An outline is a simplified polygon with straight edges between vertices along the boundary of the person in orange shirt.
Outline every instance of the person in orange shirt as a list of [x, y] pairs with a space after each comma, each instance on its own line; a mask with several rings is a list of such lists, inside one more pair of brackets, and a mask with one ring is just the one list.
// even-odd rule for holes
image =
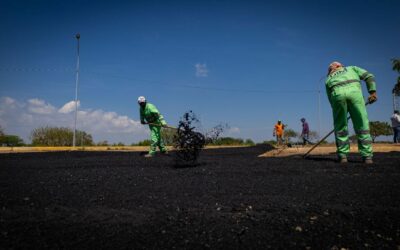
[[281, 145], [283, 142], [283, 137], [285, 125], [280, 121], [282, 120], [278, 120], [277, 124], [275, 124], [273, 134], [273, 136], [276, 136], [277, 145]]

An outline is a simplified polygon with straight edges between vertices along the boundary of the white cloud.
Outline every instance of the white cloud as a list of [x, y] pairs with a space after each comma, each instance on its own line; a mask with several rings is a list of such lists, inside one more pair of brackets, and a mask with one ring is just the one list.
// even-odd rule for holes
[[195, 66], [196, 70], [196, 76], [199, 77], [207, 77], [208, 75], [208, 69], [206, 64], [197, 63]]
[[3, 101], [5, 105], [11, 106], [12, 105], [16, 103], [17, 102], [13, 99], [9, 97], [4, 97]]
[[28, 102], [28, 108], [29, 112], [36, 114], [50, 114], [54, 112], [56, 110], [55, 107], [49, 104], [48, 104], [44, 102], [46, 101], [35, 98], [36, 99], [29, 99]]
[[[63, 113], [65, 114], [69, 113], [73, 111], [75, 111], [75, 101], [71, 101], [67, 103], [64, 106], [58, 110], [59, 113]], [[80, 101], [78, 99], [77, 103], [79, 109], [80, 106]]]
[[[45, 126], [53, 126], [74, 128], [74, 117], [75, 101], [68, 102], [58, 109], [45, 101], [40, 99], [30, 99], [24, 102], [19, 102], [12, 98], [8, 97], [0, 97], [0, 124], [7, 134], [16, 134], [22, 137], [25, 141], [29, 141], [30, 132], [35, 128]], [[98, 109], [92, 110], [87, 109], [78, 111], [77, 130], [83, 130], [93, 135], [94, 141], [107, 140], [110, 142], [119, 142], [130, 143], [144, 139], [148, 137], [148, 131], [147, 127], [140, 124], [140, 121], [136, 121], [124, 115], [120, 115], [115, 112], [109, 112]]]

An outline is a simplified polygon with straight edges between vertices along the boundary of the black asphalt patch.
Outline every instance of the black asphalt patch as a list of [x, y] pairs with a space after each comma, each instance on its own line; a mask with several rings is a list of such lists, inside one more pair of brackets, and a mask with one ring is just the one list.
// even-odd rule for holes
[[377, 153], [372, 165], [364, 166], [355, 154], [351, 156], [354, 160], [345, 166], [335, 163], [328, 155], [325, 161], [323, 156], [310, 160], [295, 158], [263, 158], [257, 156], [272, 148], [265, 146], [243, 148], [207, 149], [202, 151], [195, 167], [176, 168], [174, 158], [160, 155], [149, 159], [141, 157], [139, 152], [65, 152], [0, 154], [0, 249], [172, 249], [219, 249], [223, 248], [238, 249], [398, 249], [400, 245], [400, 152]]

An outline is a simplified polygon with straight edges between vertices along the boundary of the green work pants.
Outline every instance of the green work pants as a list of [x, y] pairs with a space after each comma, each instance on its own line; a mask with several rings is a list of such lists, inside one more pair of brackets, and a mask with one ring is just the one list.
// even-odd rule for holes
[[364, 100], [360, 84], [349, 84], [347, 85], [334, 88], [330, 96], [330, 100], [333, 111], [334, 126], [337, 150], [338, 156], [343, 158], [347, 156], [350, 150], [347, 115], [349, 113], [353, 123], [353, 127], [358, 139], [358, 148], [361, 156], [365, 158], [373, 156], [372, 147], [372, 141], [369, 129], [369, 123]]
[[164, 145], [161, 135], [161, 127], [159, 126], [155, 126], [149, 125], [150, 131], [151, 143], [150, 147], [149, 154], [154, 155], [156, 152], [158, 146], [161, 152], [166, 152], [166, 148]]

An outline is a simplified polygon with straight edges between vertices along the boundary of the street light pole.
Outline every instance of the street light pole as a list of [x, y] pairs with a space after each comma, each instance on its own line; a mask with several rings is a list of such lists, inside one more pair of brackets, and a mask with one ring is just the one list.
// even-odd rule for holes
[[75, 118], [74, 125], [73, 142], [73, 147], [77, 146], [76, 145], [76, 129], [77, 121], [78, 103], [78, 92], [79, 74], [79, 43], [80, 35], [79, 33], [75, 36], [77, 40], [77, 60], [76, 75], [76, 79], [75, 98]]
[[321, 87], [322, 81], [325, 77], [326, 76], [322, 76], [318, 82], [318, 130], [319, 136], [323, 135], [321, 133]]
[[318, 123], [319, 133], [320, 137], [322, 135], [321, 132], [321, 92], [319, 88], [318, 90]]

